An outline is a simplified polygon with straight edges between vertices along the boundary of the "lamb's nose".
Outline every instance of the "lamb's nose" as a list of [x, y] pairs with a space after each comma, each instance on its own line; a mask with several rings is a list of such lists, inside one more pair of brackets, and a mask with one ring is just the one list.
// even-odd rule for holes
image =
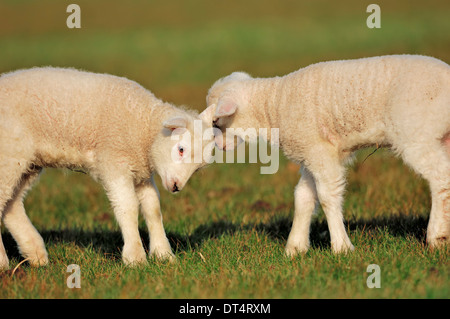
[[174, 193], [179, 191], [178, 187], [176, 183], [175, 182], [172, 188], [172, 192]]

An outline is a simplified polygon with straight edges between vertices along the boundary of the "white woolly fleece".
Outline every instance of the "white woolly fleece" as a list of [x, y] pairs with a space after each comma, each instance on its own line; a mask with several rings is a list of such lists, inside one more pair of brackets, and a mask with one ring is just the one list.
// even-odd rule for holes
[[[335, 252], [347, 251], [353, 247], [347, 235], [343, 222], [342, 205], [345, 182], [345, 165], [355, 150], [368, 146], [382, 146], [390, 148], [431, 184], [432, 206], [427, 237], [428, 243], [433, 246], [450, 241], [450, 66], [432, 57], [409, 55], [393, 55], [353, 60], [333, 61], [314, 64], [282, 77], [268, 78], [253, 78], [242, 72], [237, 72], [219, 80], [210, 88], [207, 98], [208, 109], [215, 111], [213, 123], [225, 133], [227, 128], [256, 128], [279, 128], [280, 147], [291, 160], [302, 164], [302, 176], [295, 192], [295, 212], [293, 226], [287, 243], [286, 252], [290, 255], [306, 251], [309, 246], [309, 230], [311, 215], [317, 202], [321, 203], [329, 224], [332, 247]], [[218, 139], [218, 147], [228, 147], [229, 143]]]
[[[172, 138], [176, 129], [192, 133], [195, 119], [207, 123], [204, 128], [211, 127], [211, 114], [206, 112], [200, 115], [177, 108], [156, 98], [153, 94], [135, 82], [107, 74], [97, 74], [69, 69], [47, 67], [21, 70], [0, 76], [0, 214], [2, 220], [17, 242], [21, 253], [33, 265], [47, 264], [48, 259], [43, 240], [26, 216], [22, 201], [25, 194], [43, 167], [61, 167], [84, 170], [102, 183], [111, 202], [124, 239], [123, 258], [126, 264], [146, 263], [146, 255], [140, 239], [137, 223], [140, 203], [150, 234], [150, 253], [162, 258], [174, 258], [163, 228], [159, 202], [159, 195], [152, 176], [155, 171], [160, 175], [165, 188], [173, 192], [181, 190], [195, 170], [207, 162], [196, 163], [181, 151], [178, 163], [173, 162], [173, 150], [181, 147], [184, 142]], [[0, 236], [0, 268], [7, 268], [9, 263]], [[207, 146], [204, 141], [192, 141], [198, 137], [191, 133], [192, 144]]]

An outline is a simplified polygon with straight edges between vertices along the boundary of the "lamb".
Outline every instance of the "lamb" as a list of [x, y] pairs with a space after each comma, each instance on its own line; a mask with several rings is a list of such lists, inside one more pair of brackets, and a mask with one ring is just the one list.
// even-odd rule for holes
[[[173, 260], [174, 256], [164, 230], [159, 201], [159, 193], [153, 178], [154, 172], [158, 173], [165, 189], [173, 193], [180, 191], [185, 185], [193, 172], [206, 164], [214, 146], [213, 134], [205, 134], [212, 117], [205, 112], [199, 115], [192, 111], [181, 109], [157, 99], [153, 94], [135, 82], [127, 79], [106, 74], [98, 74], [72, 69], [45, 67], [17, 71], [4, 74], [0, 77], [0, 217], [18, 245], [20, 253], [34, 266], [48, 264], [48, 256], [43, 240], [26, 215], [22, 199], [44, 167], [79, 169], [84, 170], [103, 185], [111, 203], [124, 240], [122, 255], [124, 263], [131, 266], [146, 263], [146, 256], [138, 231], [139, 203], [150, 234], [150, 254], [158, 258]], [[0, 235], [0, 269], [8, 269], [9, 263]], [[207, 157], [193, 162], [192, 157], [199, 151]], [[200, 134], [191, 134], [195, 128], [196, 123], [200, 124]]]
[[[332, 250], [336, 253], [346, 252], [354, 249], [344, 227], [342, 207], [345, 179], [346, 164], [350, 163], [355, 150], [365, 147], [372, 146], [389, 148], [429, 182], [432, 199], [432, 205], [427, 233], [427, 242], [432, 248], [450, 242], [450, 68], [446, 63], [431, 57], [411, 55], [392, 55], [351, 60], [325, 62], [314, 64], [282, 77], [266, 78], [254, 78], [243, 72], [236, 72], [217, 81], [210, 89], [207, 96], [207, 109], [214, 113], [213, 124], [225, 135], [217, 134], [216, 139], [217, 146], [225, 150], [235, 147], [234, 139], [227, 135], [227, 129], [232, 128], [240, 132], [255, 127], [255, 132], [262, 128], [279, 128], [279, 146], [289, 159], [301, 164], [301, 177], [295, 189], [295, 209], [292, 227], [285, 250], [289, 257], [306, 252], [310, 246], [309, 237], [311, 217], [319, 201], [328, 221]], [[255, 136], [243, 136], [234, 134], [246, 140], [251, 140]], [[267, 141], [275, 142], [268, 135]]]

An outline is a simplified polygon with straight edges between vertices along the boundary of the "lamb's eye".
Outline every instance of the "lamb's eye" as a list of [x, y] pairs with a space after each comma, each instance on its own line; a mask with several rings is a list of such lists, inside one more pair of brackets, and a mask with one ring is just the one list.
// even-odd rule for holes
[[216, 128], [220, 129], [218, 125], [217, 124], [218, 120], [214, 120], [216, 121], [212, 121], [214, 122], [212, 123], [214, 128]]
[[181, 146], [178, 147], [179, 153], [179, 155], [182, 156], [184, 152], [184, 148]]

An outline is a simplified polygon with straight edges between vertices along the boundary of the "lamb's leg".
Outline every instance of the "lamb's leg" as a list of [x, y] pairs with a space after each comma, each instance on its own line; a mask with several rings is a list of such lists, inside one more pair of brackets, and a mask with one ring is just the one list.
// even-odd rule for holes
[[432, 198], [432, 206], [427, 232], [427, 242], [432, 248], [441, 246], [450, 243], [450, 183], [445, 187], [435, 182], [430, 181], [430, 185]]
[[[26, 165], [22, 162], [13, 157], [4, 157], [0, 157], [0, 164], [1, 162], [0, 171], [0, 227], [3, 220], [5, 211], [8, 205], [8, 202], [12, 199], [16, 189], [16, 187], [19, 183], [22, 175], [26, 168]], [[0, 233], [0, 270], [9, 268], [9, 260], [6, 253]]]
[[301, 178], [295, 189], [295, 209], [293, 223], [287, 242], [286, 249], [286, 254], [289, 256], [294, 256], [298, 253], [303, 253], [307, 251], [309, 247], [309, 237], [311, 217], [317, 202], [317, 198], [316, 187], [311, 173], [302, 165], [301, 172]]
[[436, 247], [450, 242], [450, 159], [445, 149], [437, 142], [431, 141], [427, 143], [412, 143], [402, 153], [404, 161], [411, 166], [429, 182], [432, 199], [432, 204], [429, 222], [427, 232], [427, 242], [432, 247]]
[[318, 198], [326, 216], [330, 233], [332, 250], [336, 253], [346, 252], [354, 249], [348, 236], [343, 221], [343, 215], [342, 211], [343, 195], [345, 187], [345, 169], [338, 159], [338, 156], [327, 156], [326, 148], [323, 150], [316, 150], [316, 154], [320, 154], [320, 158], [316, 157], [316, 161], [311, 161], [308, 167], [314, 177]]
[[150, 181], [137, 186], [136, 191], [141, 204], [141, 209], [148, 228], [150, 239], [150, 254], [160, 259], [168, 259], [173, 262], [176, 258], [173, 254], [163, 226], [160, 208], [159, 193], [152, 177]]
[[0, 271], [9, 269], [9, 260], [7, 256], [6, 251], [4, 247], [1, 235], [0, 236]]
[[24, 258], [28, 259], [29, 263], [34, 266], [40, 266], [48, 264], [48, 255], [42, 238], [30, 221], [26, 214], [23, 203], [23, 199], [27, 191], [30, 189], [33, 182], [40, 173], [37, 171], [23, 176], [12, 200], [7, 205], [4, 212], [3, 220], [7, 228], [17, 243], [19, 250]]
[[103, 183], [109, 199], [113, 207], [116, 219], [121, 230], [124, 242], [124, 246], [122, 252], [122, 257], [123, 261], [126, 265], [133, 266], [147, 262], [145, 251], [143, 247], [138, 228], [138, 222], [139, 204], [134, 187], [134, 183], [132, 178], [124, 175], [125, 176], [117, 176], [113, 178], [103, 179]]
[[13, 192], [12, 187], [10, 192], [8, 192], [8, 185], [4, 185], [0, 184], [0, 271], [9, 269], [9, 260], [6, 253], [5, 246], [4, 248], [1, 232], [1, 222], [3, 219], [3, 213], [7, 200], [6, 198], [12, 195], [7, 194]]
[[[6, 253], [5, 247], [4, 247], [1, 233], [0, 231], [0, 271], [9, 269], [9, 260]], [[5, 204], [6, 200], [1, 202], [0, 203], [0, 228], [3, 215], [2, 212], [4, 209]], [[2, 187], [2, 189], [4, 185], [0, 185], [0, 187]], [[2, 191], [0, 188], [0, 194]]]

